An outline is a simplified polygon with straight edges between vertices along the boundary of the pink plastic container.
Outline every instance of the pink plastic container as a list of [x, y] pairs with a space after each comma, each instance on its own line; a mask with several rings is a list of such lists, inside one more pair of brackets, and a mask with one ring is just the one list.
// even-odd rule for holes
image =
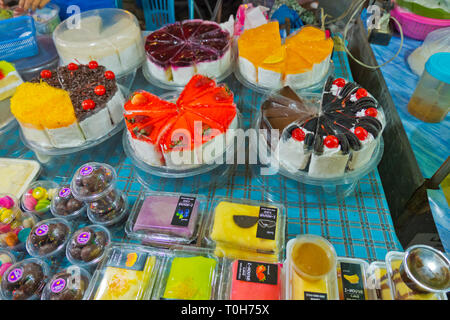
[[[431, 32], [437, 29], [446, 27], [450, 26], [450, 20], [438, 19], [434, 19], [421, 16], [417, 15], [406, 10], [396, 5], [394, 9], [391, 12], [391, 16], [395, 17], [398, 20], [402, 27], [403, 33], [405, 36], [419, 40], [424, 40], [427, 35]], [[394, 24], [398, 31], [398, 26], [394, 23]]]

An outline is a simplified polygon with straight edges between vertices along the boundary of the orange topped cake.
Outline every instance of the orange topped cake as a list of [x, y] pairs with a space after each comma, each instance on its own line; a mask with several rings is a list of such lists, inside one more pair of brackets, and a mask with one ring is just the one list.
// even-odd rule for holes
[[242, 76], [252, 83], [266, 87], [277, 88], [288, 85], [294, 88], [301, 88], [309, 86], [317, 82], [322, 79], [328, 70], [329, 62], [333, 48], [333, 40], [330, 38], [326, 39], [325, 32], [313, 26], [306, 26], [286, 39], [285, 43], [282, 43], [279, 31], [279, 24], [275, 20], [259, 27], [247, 30], [242, 34], [238, 41], [239, 55], [239, 69]]

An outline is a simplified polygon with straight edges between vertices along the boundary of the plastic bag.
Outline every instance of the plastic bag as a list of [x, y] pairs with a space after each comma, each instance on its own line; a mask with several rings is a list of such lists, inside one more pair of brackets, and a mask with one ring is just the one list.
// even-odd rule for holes
[[435, 53], [440, 52], [450, 52], [450, 27], [438, 29], [428, 34], [423, 43], [423, 44], [410, 54], [407, 59], [408, 63], [410, 67], [414, 73], [420, 76], [423, 72], [425, 64], [429, 57]]

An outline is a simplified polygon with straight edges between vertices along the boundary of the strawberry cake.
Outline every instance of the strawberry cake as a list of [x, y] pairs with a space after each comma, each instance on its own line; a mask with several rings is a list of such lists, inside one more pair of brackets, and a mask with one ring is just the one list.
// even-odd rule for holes
[[80, 65], [72, 63], [66, 66], [60, 67], [55, 70], [43, 70], [39, 77], [20, 85], [11, 100], [11, 111], [20, 124], [24, 137], [29, 141], [40, 147], [49, 148], [64, 148], [80, 146], [87, 142], [96, 140], [106, 135], [123, 120], [123, 105], [125, 100], [116, 83], [114, 73], [101, 66], [96, 61], [92, 61], [87, 65]]
[[260, 125], [261, 129], [272, 129], [279, 130], [280, 141], [272, 142], [270, 136], [266, 136], [266, 142], [273, 151], [281, 166], [291, 172], [304, 171], [311, 177], [318, 178], [330, 178], [341, 177], [347, 172], [359, 169], [365, 166], [371, 159], [385, 125], [385, 120], [382, 109], [375, 100], [366, 90], [355, 83], [346, 81], [340, 77], [334, 80], [330, 77], [325, 84], [319, 107], [314, 112], [308, 105], [308, 101], [296, 95], [291, 88], [285, 87], [269, 97], [262, 105], [262, 116]]
[[324, 78], [329, 68], [331, 55], [333, 50], [333, 42], [332, 38], [327, 38], [324, 31], [312, 26], [306, 26], [287, 38], [283, 44], [280, 36], [279, 25], [277, 21], [273, 21], [255, 28], [247, 30], [242, 34], [238, 40], [239, 55], [238, 60], [238, 69], [241, 76], [251, 83], [262, 87], [279, 88], [286, 85], [295, 88], [304, 88], [312, 85]]
[[128, 131], [128, 137], [133, 150], [139, 159], [152, 166], [163, 166], [174, 169], [185, 169], [212, 162], [225, 151], [228, 145], [232, 143], [233, 132], [238, 126], [238, 119], [237, 108], [233, 101], [233, 94], [225, 85], [217, 85], [215, 81], [202, 75], [195, 75], [188, 83], [175, 101], [166, 101], [150, 93], [143, 91], [135, 92], [131, 98], [125, 105], [125, 111], [124, 116]]
[[230, 35], [228, 31], [221, 28], [219, 24], [210, 21], [196, 20], [188, 20], [167, 25], [160, 29], [150, 34], [146, 39], [145, 48], [147, 55], [146, 67], [151, 77], [155, 78], [164, 83], [170, 83], [176, 85], [185, 85], [195, 73], [215, 78], [219, 77], [229, 69], [231, 62], [231, 46]]

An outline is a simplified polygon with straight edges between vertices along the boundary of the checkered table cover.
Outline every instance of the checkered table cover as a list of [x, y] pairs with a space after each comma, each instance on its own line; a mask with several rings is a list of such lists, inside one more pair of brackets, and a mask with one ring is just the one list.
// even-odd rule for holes
[[[358, 182], [354, 192], [344, 199], [332, 200], [325, 196], [321, 188], [303, 184], [275, 175], [260, 177], [255, 176], [249, 165], [238, 165], [231, 170], [225, 180], [218, 185], [214, 184], [201, 189], [202, 180], [197, 180], [191, 185], [182, 184], [165, 179], [161, 179], [159, 184], [151, 189], [170, 192], [201, 193], [208, 197], [208, 208], [210, 208], [214, 196], [224, 196], [239, 199], [245, 198], [264, 201], [271, 200], [282, 203], [287, 210], [287, 240], [303, 233], [322, 235], [334, 245], [338, 256], [362, 258], [368, 261], [384, 260], [387, 252], [394, 250], [403, 250], [396, 236], [378, 171], [374, 170]], [[118, 178], [117, 187], [125, 192], [129, 199], [131, 209], [137, 197], [144, 188], [137, 180], [132, 163], [125, 155], [122, 145], [122, 132], [101, 145], [80, 153], [53, 158], [49, 163], [44, 164], [40, 179], [49, 179], [61, 182], [70, 180], [76, 169], [84, 163], [92, 161], [109, 163], [117, 170]], [[225, 80], [235, 95], [235, 100], [244, 118], [244, 128], [249, 128], [263, 99], [263, 95], [243, 86], [232, 75]], [[21, 141], [17, 128], [0, 137], [0, 157], [31, 159], [36, 158], [33, 152], [26, 148]], [[335, 50], [333, 56], [336, 76], [352, 79], [347, 58], [344, 52]], [[147, 83], [138, 69], [132, 89], [144, 89], [159, 95], [165, 91]], [[134, 242], [125, 235], [124, 224], [111, 230], [113, 235], [113, 241], [122, 242]], [[70, 264], [65, 257], [58, 257], [51, 262], [52, 272]], [[26, 253], [17, 253], [19, 259], [25, 258]]]

